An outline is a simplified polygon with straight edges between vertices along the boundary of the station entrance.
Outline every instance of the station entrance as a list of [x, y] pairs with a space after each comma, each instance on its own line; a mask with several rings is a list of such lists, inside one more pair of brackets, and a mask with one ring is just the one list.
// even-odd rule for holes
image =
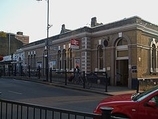
[[116, 85], [119, 86], [128, 86], [128, 72], [129, 74], [128, 69], [128, 60], [117, 60], [116, 63]]

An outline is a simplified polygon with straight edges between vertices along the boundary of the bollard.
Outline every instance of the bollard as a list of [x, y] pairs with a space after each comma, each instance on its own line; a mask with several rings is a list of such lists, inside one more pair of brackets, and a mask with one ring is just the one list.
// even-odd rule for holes
[[101, 107], [102, 113], [102, 118], [100, 119], [111, 119], [111, 113], [113, 109], [112, 107]]

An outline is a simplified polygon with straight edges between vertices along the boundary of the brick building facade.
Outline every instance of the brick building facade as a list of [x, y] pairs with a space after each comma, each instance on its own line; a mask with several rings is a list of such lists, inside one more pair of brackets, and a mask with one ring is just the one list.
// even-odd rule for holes
[[148, 78], [157, 78], [158, 68], [157, 54], [158, 30], [158, 26], [144, 20], [136, 16], [126, 19], [107, 24], [97, 23], [95, 16], [91, 21], [91, 27], [86, 26], [75, 30], [64, 32], [62, 30], [61, 34], [37, 41], [26, 45], [22, 48], [25, 52], [25, 64], [29, 65], [33, 68], [37, 68], [39, 66], [45, 69], [45, 41], [48, 40], [48, 44], [49, 48], [48, 53], [49, 63], [49, 67], [58, 70], [64, 70], [66, 61], [66, 69], [71, 70], [77, 65], [80, 67], [81, 71], [89, 72], [94, 71], [106, 71], [109, 77], [110, 77], [110, 81], [111, 85], [118, 85], [125, 86], [131, 88], [133, 87], [133, 82], [135, 79]]
[[4, 56], [13, 54], [16, 50], [20, 48], [24, 45], [29, 43], [29, 36], [27, 36], [23, 35], [23, 34], [22, 32], [18, 32], [17, 34], [10, 33], [0, 32], [4, 34], [5, 35], [0, 36], [0, 56]]

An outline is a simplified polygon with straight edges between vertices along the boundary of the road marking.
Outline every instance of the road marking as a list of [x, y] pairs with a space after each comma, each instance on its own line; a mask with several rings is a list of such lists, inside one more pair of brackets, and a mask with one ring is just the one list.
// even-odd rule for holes
[[8, 92], [16, 94], [20, 94], [21, 96], [22, 93], [14, 91], [10, 91], [10, 89]]

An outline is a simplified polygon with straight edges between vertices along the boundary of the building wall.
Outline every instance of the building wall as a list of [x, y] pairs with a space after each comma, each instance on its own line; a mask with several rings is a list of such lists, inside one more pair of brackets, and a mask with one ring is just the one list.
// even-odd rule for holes
[[9, 36], [4, 38], [0, 38], [0, 55], [4, 56], [12, 54], [18, 49], [22, 47], [23, 45], [23, 43], [22, 42], [17, 40], [16, 38], [15, 40], [15, 35], [10, 35], [10, 39], [9, 41]]
[[12, 54], [15, 52], [16, 52], [16, 50], [20, 48], [24, 45], [28, 44], [29, 42], [29, 36], [25, 36], [22, 34], [17, 35], [19, 34], [17, 34], [9, 33], [1, 32], [5, 35], [1, 36], [0, 37], [0, 55], [4, 56]]
[[[49, 51], [49, 66], [58, 70], [64, 70], [65, 66], [64, 62], [65, 60], [62, 52], [65, 48], [66, 52], [66, 69], [71, 70], [75, 67], [77, 62], [81, 70], [86, 72], [101, 71], [106, 71], [110, 80], [111, 85], [117, 85], [126, 86], [132, 88], [134, 79], [147, 78], [153, 78], [157, 77], [157, 70], [158, 66], [157, 57], [157, 50], [158, 34], [158, 26], [152, 24], [146, 21], [145, 21], [138, 17], [133, 17], [131, 18], [112, 23], [104, 25], [94, 26], [90, 28], [89, 27], [85, 27], [57, 35], [49, 38], [48, 42], [49, 48], [48, 53]], [[29, 56], [31, 51], [35, 51], [36, 64], [41, 63], [41, 67], [45, 68], [45, 62], [44, 53], [45, 41], [46, 39], [42, 39], [42, 40], [29, 44], [23, 47], [26, 53], [26, 64], [29, 65], [27, 60]], [[72, 49], [72, 64], [70, 67], [70, 60], [69, 53], [70, 43], [72, 39], [79, 41], [79, 49]], [[151, 55], [154, 52], [155, 61], [151, 59]], [[101, 51], [103, 52], [103, 56], [100, 57]], [[61, 57], [59, 57], [59, 51], [61, 51]], [[156, 65], [155, 69], [152, 64]], [[102, 48], [99, 52], [98, 48]], [[152, 44], [157, 48], [151, 48], [154, 47]]]
[[19, 35], [14, 36], [17, 38], [15, 39], [17, 39], [22, 42], [23, 42], [23, 45], [25, 45], [29, 43], [29, 36]]

